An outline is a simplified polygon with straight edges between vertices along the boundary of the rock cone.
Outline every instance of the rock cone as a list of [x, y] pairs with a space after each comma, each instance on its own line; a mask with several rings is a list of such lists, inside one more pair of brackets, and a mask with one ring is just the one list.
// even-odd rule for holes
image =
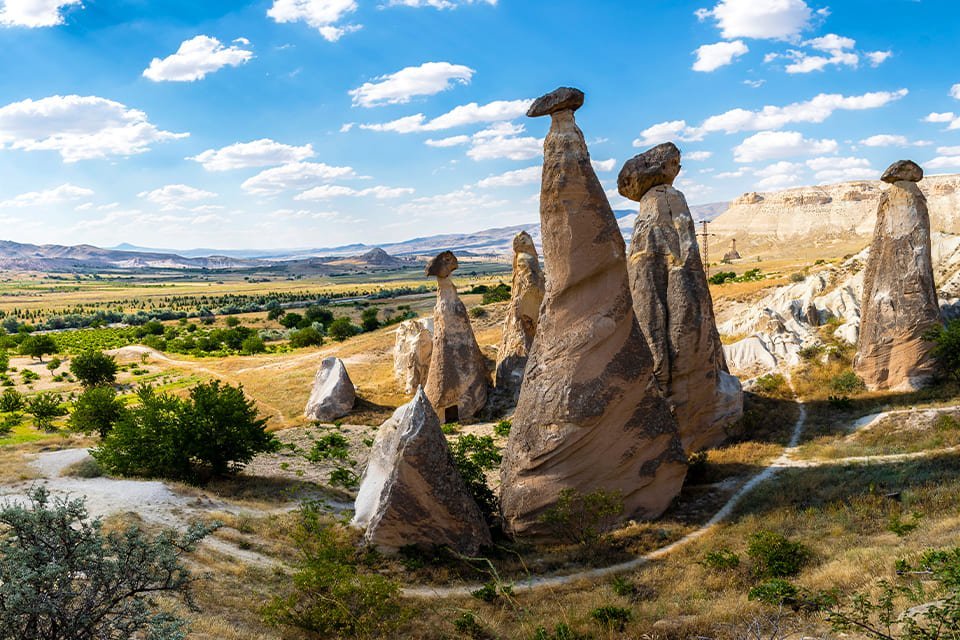
[[305, 417], [311, 420], [329, 422], [347, 415], [353, 408], [356, 397], [355, 387], [350, 379], [342, 360], [334, 357], [328, 357], [323, 360], [314, 380], [312, 391], [305, 409]]
[[443, 422], [453, 422], [470, 418], [482, 409], [487, 399], [488, 374], [485, 360], [477, 343], [466, 309], [449, 277], [459, 264], [452, 252], [446, 251], [434, 258], [427, 267], [426, 274], [438, 277], [438, 297], [434, 313], [434, 325], [433, 346], [425, 392]]
[[406, 394], [413, 394], [418, 387], [426, 384], [433, 347], [433, 318], [423, 319], [407, 320], [399, 324], [396, 336], [394, 355], [394, 369], [395, 375], [403, 387]]
[[[672, 187], [672, 176], [668, 182], [650, 188], [641, 196], [631, 244], [628, 267], [635, 313], [653, 356], [655, 376], [674, 407], [683, 446], [689, 452], [719, 445], [726, 437], [724, 427], [742, 415], [742, 391], [739, 381], [729, 374], [714, 315], [712, 301], [700, 254], [693, 220], [683, 194]], [[620, 176], [630, 175], [629, 167], [643, 167], [646, 175], [677, 175], [662, 164], [679, 167], [679, 152], [664, 155], [661, 145], [627, 162]], [[623, 195], [631, 199], [636, 192], [628, 189]], [[628, 180], [632, 188], [636, 180]]]
[[874, 236], [865, 271], [858, 350], [854, 363], [855, 372], [862, 377], [869, 388], [876, 390], [912, 390], [921, 387], [934, 373], [934, 364], [930, 351], [933, 345], [924, 339], [924, 334], [941, 322], [931, 258], [930, 222], [925, 198], [913, 179], [922, 176], [922, 170], [912, 162], [900, 161], [889, 168], [883, 176], [904, 176], [908, 179], [894, 181], [880, 199]]
[[[544, 145], [544, 165], [540, 205], [547, 289], [502, 467], [502, 505], [505, 527], [513, 535], [549, 537], [554, 533], [542, 522], [543, 513], [554, 505], [564, 489], [586, 494], [601, 489], [620, 492], [624, 501], [623, 518], [651, 518], [660, 515], [679, 492], [686, 473], [685, 458], [673, 416], [654, 379], [650, 352], [636, 322], [627, 278], [625, 248], [615, 217], [592, 167], [583, 134], [576, 125], [572, 108], [551, 112], [551, 128]], [[552, 104], [546, 97], [537, 104]]]
[[446, 546], [464, 554], [475, 555], [481, 546], [491, 546], [490, 532], [478, 507], [457, 469], [436, 415], [421, 388], [411, 402], [401, 407], [381, 426], [371, 450], [369, 461], [358, 492], [352, 525], [365, 529], [365, 540], [383, 551], [392, 552], [409, 545], [425, 547]]
[[538, 256], [533, 240], [527, 232], [523, 231], [516, 235], [513, 241], [514, 254], [511, 299], [505, 318], [496, 371], [496, 386], [507, 391], [516, 400], [519, 394], [529, 351], [532, 345], [539, 318], [540, 306], [544, 297], [545, 283]]

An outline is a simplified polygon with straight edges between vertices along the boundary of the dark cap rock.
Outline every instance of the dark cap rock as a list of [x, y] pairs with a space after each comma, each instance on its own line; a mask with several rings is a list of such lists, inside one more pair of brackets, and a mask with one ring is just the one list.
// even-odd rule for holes
[[639, 201], [648, 190], [659, 185], [672, 184], [680, 170], [681, 153], [678, 147], [670, 141], [656, 146], [638, 155], [627, 161], [621, 170], [618, 177], [618, 189], [620, 194], [629, 199]]
[[888, 167], [882, 176], [881, 180], [890, 184], [900, 181], [920, 182], [923, 178], [923, 170], [919, 165], [912, 161], [908, 160], [899, 160]]
[[458, 268], [458, 261], [455, 255], [450, 251], [444, 251], [431, 259], [426, 268], [426, 275], [441, 278], [449, 277], [451, 273]]
[[583, 105], [585, 96], [583, 92], [575, 88], [565, 87], [560, 87], [552, 92], [538, 98], [530, 107], [527, 112], [527, 117], [538, 117], [555, 113], [560, 111], [567, 110], [575, 111]]

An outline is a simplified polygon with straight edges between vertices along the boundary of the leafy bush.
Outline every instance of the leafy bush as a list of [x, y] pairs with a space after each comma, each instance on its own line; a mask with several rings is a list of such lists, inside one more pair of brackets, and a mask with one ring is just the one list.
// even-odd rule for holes
[[20, 343], [20, 354], [29, 356], [38, 359], [42, 362], [43, 355], [58, 353], [58, 347], [51, 336], [44, 334], [34, 335], [29, 336]]
[[721, 271], [716, 273], [709, 278], [709, 284], [720, 285], [724, 284], [729, 281], [733, 281], [736, 277], [736, 272], [725, 272]]
[[829, 385], [832, 391], [842, 394], [855, 394], [864, 391], [866, 388], [864, 381], [851, 370], [847, 370], [831, 378]]
[[810, 558], [810, 552], [802, 543], [791, 541], [779, 533], [763, 530], [752, 535], [749, 540], [748, 549], [748, 555], [754, 562], [753, 572], [756, 576], [762, 578], [784, 578], [797, 575]]
[[783, 579], [777, 578], [765, 582], [751, 589], [748, 593], [748, 599], [758, 601], [775, 606], [792, 603], [798, 597], [798, 589], [791, 583]]
[[25, 412], [33, 416], [36, 429], [47, 431], [54, 431], [53, 420], [58, 417], [66, 415], [67, 411], [63, 404], [63, 400], [60, 395], [52, 392], [43, 392], [35, 395], [28, 399], [25, 406]]
[[581, 634], [574, 631], [565, 623], [560, 622], [556, 625], [552, 634], [548, 632], [544, 626], [539, 626], [536, 630], [532, 640], [589, 640], [593, 637], [588, 634]]
[[759, 392], [766, 395], [781, 395], [790, 389], [785, 377], [781, 374], [766, 374], [757, 378], [754, 383], [754, 389]]
[[821, 355], [824, 351], [824, 346], [815, 344], [813, 345], [809, 345], [800, 349], [798, 353], [803, 360], [810, 361]]
[[607, 491], [601, 488], [585, 495], [573, 489], [564, 489], [560, 494], [556, 503], [541, 516], [541, 522], [545, 524], [556, 539], [587, 545], [595, 544], [604, 532], [608, 531], [623, 512], [624, 506], [623, 496], [620, 491]]
[[334, 469], [331, 473], [329, 479], [329, 485], [336, 487], [341, 487], [347, 489], [354, 489], [359, 486], [360, 480], [360, 476], [350, 469], [346, 467], [341, 466]]
[[482, 318], [487, 316], [488, 314], [487, 310], [480, 306], [476, 306], [469, 309], [468, 313], [471, 318], [477, 319]]
[[116, 391], [112, 387], [106, 386], [99, 386], [85, 389], [74, 403], [73, 411], [69, 419], [69, 425], [72, 430], [89, 434], [96, 432], [103, 438], [107, 436], [114, 426], [121, 418], [125, 410], [123, 402], [118, 399]]
[[895, 533], [898, 537], [902, 537], [913, 531], [918, 527], [924, 514], [917, 512], [912, 512], [910, 521], [905, 519], [899, 514], [895, 514], [888, 520], [887, 530]]
[[496, 495], [486, 482], [486, 476], [485, 472], [496, 468], [500, 465], [502, 458], [491, 436], [478, 436], [471, 434], [461, 435], [453, 444], [451, 450], [456, 465], [471, 494], [474, 498], [483, 513], [488, 524], [494, 524], [499, 511], [499, 501]]
[[8, 370], [9, 366], [9, 355], [5, 349], [0, 349], [0, 373], [4, 373]]
[[602, 627], [620, 632], [624, 631], [627, 624], [632, 618], [632, 611], [623, 607], [607, 605], [593, 609], [590, 614], [591, 618], [595, 621]]
[[790, 281], [794, 283], [799, 283], [805, 281], [807, 277], [806, 273], [802, 272], [795, 272], [790, 275]]
[[263, 339], [259, 335], [255, 334], [244, 339], [241, 345], [241, 350], [243, 354], [248, 355], [262, 353], [266, 351], [266, 346]]
[[309, 326], [294, 332], [290, 336], [290, 345], [296, 348], [301, 348], [311, 346], [319, 346], [323, 344], [323, 336], [313, 326]]
[[170, 530], [151, 537], [136, 527], [104, 534], [100, 520], [90, 520], [82, 500], [51, 499], [46, 489], [39, 487], [32, 491], [27, 504], [8, 504], [0, 508], [0, 592], [0, 637], [4, 640], [60, 640], [122, 638], [151, 638], [157, 640], [175, 640], [184, 637], [186, 622], [157, 605], [156, 597], [161, 594], [179, 596], [190, 606], [191, 575], [181, 559], [213, 528], [195, 524], [182, 536]]
[[509, 301], [511, 297], [511, 287], [503, 283], [499, 283], [498, 285], [490, 289], [482, 294], [482, 304], [486, 305], [500, 302]]
[[10, 388], [4, 390], [2, 394], [0, 394], [0, 412], [13, 412], [20, 411], [24, 408], [25, 404], [23, 395], [14, 389]]
[[502, 437], [508, 437], [512, 427], [511, 420], [500, 420], [494, 427], [494, 431], [495, 435]]
[[948, 321], [945, 326], [939, 325], [925, 334], [926, 339], [934, 342], [934, 347], [931, 352], [942, 371], [956, 380], [960, 380], [960, 318]]
[[100, 385], [112, 384], [116, 381], [117, 364], [114, 358], [100, 351], [90, 350], [73, 357], [70, 363], [70, 371], [84, 387], [92, 387]]
[[457, 632], [471, 638], [479, 640], [488, 637], [482, 625], [477, 620], [475, 616], [470, 612], [465, 612], [453, 620], [453, 625]]
[[349, 457], [349, 440], [344, 436], [336, 432], [326, 434], [315, 441], [311, 451], [307, 455], [307, 459], [313, 462], [318, 462], [330, 460], [347, 460]]
[[50, 360], [46, 366], [47, 370], [54, 371], [62, 365], [62, 361], [59, 357], [55, 357]]
[[361, 312], [361, 324], [363, 331], [368, 332], [378, 329], [381, 325], [379, 318], [378, 320], [379, 309], [375, 307], [370, 307]]
[[327, 329], [327, 331], [331, 338], [339, 342], [342, 342], [349, 338], [354, 336], [361, 332], [361, 328], [353, 324], [348, 317], [342, 316], [334, 320]]
[[703, 565], [715, 570], [728, 570], [737, 568], [740, 564], [740, 558], [738, 554], [726, 548], [722, 548], [715, 551], [709, 552], [704, 556]]

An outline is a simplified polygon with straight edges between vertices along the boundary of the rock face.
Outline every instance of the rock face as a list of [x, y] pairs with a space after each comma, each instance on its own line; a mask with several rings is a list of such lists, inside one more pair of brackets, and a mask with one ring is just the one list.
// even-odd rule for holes
[[940, 322], [940, 312], [932, 267], [930, 221], [925, 198], [913, 179], [922, 176], [922, 169], [903, 160], [893, 165], [883, 176], [904, 176], [911, 179], [895, 181], [880, 199], [876, 227], [865, 272], [858, 351], [853, 367], [870, 389], [911, 390], [921, 387], [933, 373], [934, 363], [930, 353], [932, 344], [923, 339], [923, 334]]
[[407, 545], [415, 545], [429, 548], [436, 545], [447, 546], [458, 552], [473, 555], [483, 546], [491, 546], [490, 531], [479, 508], [471, 495], [457, 469], [436, 415], [421, 388], [412, 401], [401, 407], [379, 428], [357, 496], [353, 526], [365, 529], [365, 541], [383, 551], [394, 552]]
[[434, 330], [432, 354], [425, 389], [426, 395], [442, 420], [448, 422], [469, 419], [482, 409], [487, 400], [488, 374], [485, 360], [478, 345], [465, 307], [459, 297], [455, 287], [449, 277], [459, 264], [452, 252], [446, 251], [435, 257], [427, 266], [426, 274], [438, 277], [438, 297], [434, 313]]
[[670, 141], [656, 146], [645, 152], [627, 161], [618, 176], [618, 189], [621, 195], [629, 199], [639, 202], [645, 193], [655, 186], [662, 185], [672, 185], [681, 168], [680, 162], [681, 156], [680, 150]]
[[514, 251], [512, 291], [511, 300], [505, 318], [496, 371], [496, 387], [508, 390], [515, 400], [519, 394], [529, 351], [532, 345], [539, 318], [540, 306], [544, 297], [545, 283], [537, 252], [532, 239], [528, 233], [522, 231], [515, 236], [513, 244]]
[[[713, 305], [697, 242], [695, 227], [683, 194], [666, 182], [645, 191], [639, 200], [639, 211], [635, 223], [628, 265], [634, 309], [653, 356], [655, 376], [674, 407], [682, 443], [686, 451], [691, 452], [718, 445], [726, 439], [725, 426], [742, 416], [742, 391], [738, 380], [729, 374], [713, 311]], [[622, 179], [632, 165], [646, 168], [645, 174], [677, 175], [660, 164], [667, 163], [679, 167], [679, 153], [664, 155], [661, 145], [629, 161], [620, 175]], [[621, 188], [621, 195], [632, 198], [639, 191]], [[630, 188], [637, 183], [634, 179], [627, 183]]]
[[305, 417], [311, 420], [327, 422], [343, 417], [351, 411], [354, 405], [356, 397], [355, 387], [350, 379], [343, 362], [339, 358], [329, 357], [323, 360], [314, 380], [312, 391], [305, 409]]
[[[513, 535], [549, 538], [552, 532], [542, 522], [543, 513], [555, 504], [562, 490], [570, 489], [585, 495], [599, 489], [621, 492], [624, 502], [623, 518], [652, 518], [661, 514], [679, 492], [686, 473], [685, 458], [672, 414], [655, 381], [651, 355], [635, 318], [627, 276], [625, 246], [610, 205], [592, 167], [583, 134], [577, 126], [571, 108], [552, 112], [551, 128], [544, 145], [544, 164], [540, 207], [547, 288], [502, 467], [502, 512], [506, 529]], [[550, 95], [539, 102], [551, 103]]]
[[406, 394], [413, 394], [419, 386], [425, 385], [428, 375], [433, 345], [433, 318], [409, 320], [401, 322], [397, 330], [394, 354], [394, 372], [396, 377], [401, 383]]

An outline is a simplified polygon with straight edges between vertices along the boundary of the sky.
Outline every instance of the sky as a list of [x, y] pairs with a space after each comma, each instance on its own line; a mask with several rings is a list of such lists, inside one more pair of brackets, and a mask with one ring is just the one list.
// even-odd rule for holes
[[615, 210], [635, 207], [616, 193], [616, 174], [627, 159], [653, 145], [671, 139], [683, 150], [683, 170], [676, 184], [692, 205], [729, 200], [745, 193], [877, 177], [894, 159], [913, 158], [930, 174], [960, 172], [960, 3], [949, 0], [202, 0], [0, 0], [0, 239], [21, 242], [113, 246], [122, 243], [161, 248], [272, 249], [384, 243], [425, 236], [537, 222], [542, 141], [550, 121], [524, 117], [529, 101], [562, 85], [584, 90], [587, 103], [576, 113], [597, 171]]

